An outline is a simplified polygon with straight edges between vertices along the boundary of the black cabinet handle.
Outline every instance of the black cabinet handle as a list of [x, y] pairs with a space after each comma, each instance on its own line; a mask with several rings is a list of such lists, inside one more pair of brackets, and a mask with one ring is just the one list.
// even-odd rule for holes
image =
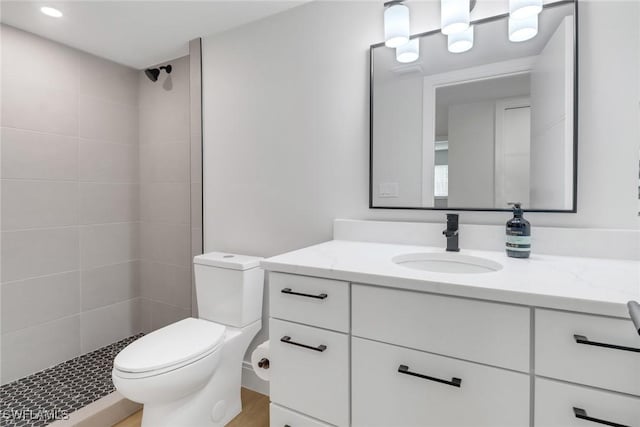
[[322, 293], [318, 295], [294, 292], [291, 288], [285, 288], [281, 290], [281, 293], [293, 295], [306, 297], [311, 298], [325, 300], [328, 296], [326, 293]]
[[399, 373], [417, 377], [444, 384], [456, 387], [461, 387], [462, 380], [458, 378], [452, 378], [450, 381], [437, 378], [417, 373], [409, 371], [409, 367], [405, 365], [401, 365], [397, 368]]
[[280, 340], [281, 342], [297, 346], [316, 351], [321, 352], [325, 351], [328, 347], [325, 345], [320, 345], [316, 347], [311, 346], [304, 344], [292, 341], [290, 336], [283, 336]]
[[585, 410], [581, 408], [573, 407], [573, 411], [576, 418], [581, 419], [592, 422], [609, 426], [616, 427], [630, 427], [625, 425], [617, 423], [604, 420], [591, 417], [588, 416]]
[[616, 349], [626, 351], [636, 352], [640, 353], [640, 348], [636, 348], [604, 343], [599, 342], [591, 341], [586, 337], [582, 335], [574, 334], [574, 338], [577, 344], [581, 344], [602, 347]]

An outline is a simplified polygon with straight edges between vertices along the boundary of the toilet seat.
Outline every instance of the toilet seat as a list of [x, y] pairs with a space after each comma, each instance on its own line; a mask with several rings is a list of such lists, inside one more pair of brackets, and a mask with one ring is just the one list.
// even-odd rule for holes
[[114, 374], [126, 378], [141, 378], [156, 375], [177, 369], [195, 362], [216, 352], [223, 343], [225, 335], [226, 326], [201, 319], [187, 318], [162, 328], [142, 337], [128, 346], [119, 353], [114, 360]]

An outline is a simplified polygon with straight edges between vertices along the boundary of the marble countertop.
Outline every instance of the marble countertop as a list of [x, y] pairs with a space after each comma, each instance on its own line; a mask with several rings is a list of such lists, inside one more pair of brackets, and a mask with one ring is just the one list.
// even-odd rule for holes
[[395, 264], [391, 259], [397, 255], [422, 252], [444, 252], [444, 248], [352, 241], [334, 240], [262, 260], [261, 265], [265, 270], [335, 279], [380, 286], [541, 307], [628, 318], [626, 303], [630, 300], [640, 301], [640, 261], [598, 259], [532, 254], [529, 259], [516, 259], [507, 257], [503, 252], [472, 250], [461, 250], [461, 254], [485, 258], [502, 264], [503, 268], [499, 271], [477, 274], [453, 274], [416, 270]]

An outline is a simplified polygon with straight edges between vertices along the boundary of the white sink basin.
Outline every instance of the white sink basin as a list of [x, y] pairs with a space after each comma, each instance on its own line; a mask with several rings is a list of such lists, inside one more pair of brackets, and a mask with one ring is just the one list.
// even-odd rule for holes
[[393, 262], [404, 267], [420, 270], [442, 273], [465, 274], [473, 274], [494, 272], [502, 269], [502, 265], [494, 261], [488, 259], [451, 252], [445, 253], [417, 253], [405, 254], [397, 256], [392, 259]]

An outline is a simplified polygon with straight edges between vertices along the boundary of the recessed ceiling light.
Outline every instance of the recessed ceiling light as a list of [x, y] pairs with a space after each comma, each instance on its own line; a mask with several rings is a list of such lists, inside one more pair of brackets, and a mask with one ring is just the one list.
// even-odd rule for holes
[[45, 7], [47, 6], [39, 8], [41, 9], [39, 10], [44, 14], [51, 17], [59, 18], [63, 16], [63, 13], [57, 9], [50, 7]]

